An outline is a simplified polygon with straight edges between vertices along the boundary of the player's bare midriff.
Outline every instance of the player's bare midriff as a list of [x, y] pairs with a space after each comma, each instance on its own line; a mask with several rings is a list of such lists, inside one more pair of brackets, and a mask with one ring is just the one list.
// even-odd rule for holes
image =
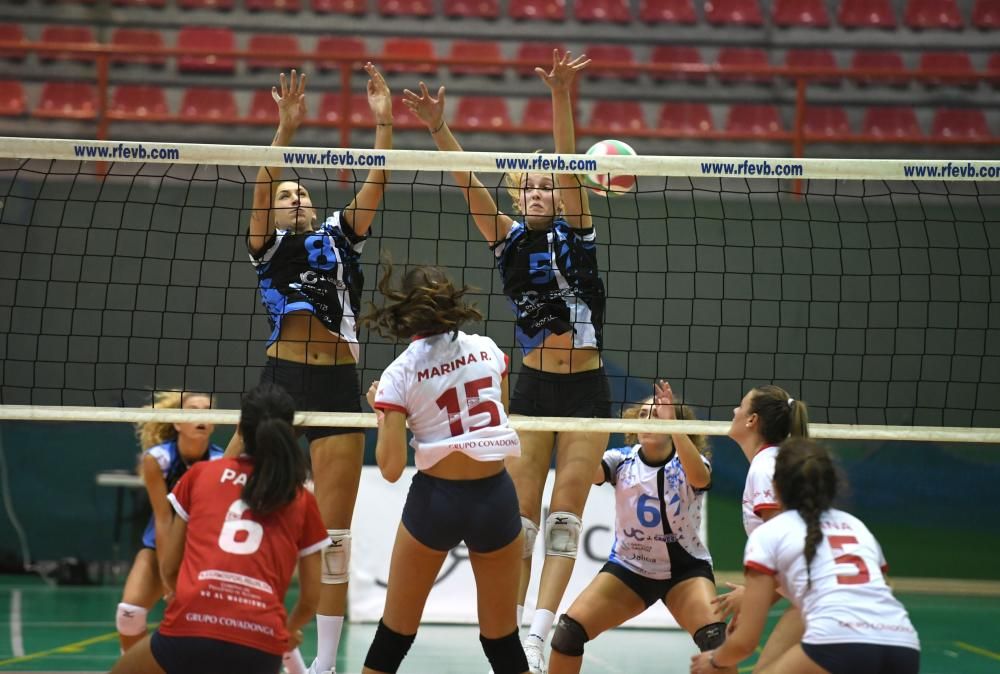
[[523, 359], [523, 365], [527, 367], [545, 372], [559, 374], [568, 374], [596, 370], [602, 366], [600, 351], [595, 348], [574, 348], [573, 343], [573, 334], [569, 332], [561, 335], [551, 334], [543, 341], [542, 345], [525, 355]]
[[480, 479], [493, 476], [505, 470], [503, 461], [479, 461], [461, 452], [456, 451], [448, 455], [429, 468], [422, 471], [426, 474], [440, 479], [451, 480], [467, 480]]
[[311, 313], [303, 311], [289, 313], [282, 318], [280, 335], [278, 339], [267, 348], [267, 355], [271, 357], [311, 365], [327, 366], [332, 365], [351, 364], [357, 362], [351, 350], [351, 344], [343, 339], [336, 333], [330, 331]]

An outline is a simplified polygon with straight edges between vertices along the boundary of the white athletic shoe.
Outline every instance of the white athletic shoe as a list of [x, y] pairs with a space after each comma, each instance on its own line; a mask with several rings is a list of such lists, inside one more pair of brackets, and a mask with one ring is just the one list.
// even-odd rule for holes
[[317, 660], [314, 660], [307, 670], [307, 674], [336, 674], [335, 668], [327, 670], [319, 670], [317, 667]]
[[548, 674], [543, 652], [543, 645], [532, 639], [533, 640], [527, 640], [522, 644], [527, 660], [530, 674]]

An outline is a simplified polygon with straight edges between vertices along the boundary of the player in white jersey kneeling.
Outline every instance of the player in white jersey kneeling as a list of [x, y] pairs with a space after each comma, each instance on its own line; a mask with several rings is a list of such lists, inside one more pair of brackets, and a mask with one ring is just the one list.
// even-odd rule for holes
[[779, 589], [801, 611], [806, 627], [803, 638], [764, 669], [765, 674], [916, 674], [919, 670], [919, 640], [903, 605], [895, 599], [885, 580], [886, 562], [878, 542], [862, 522], [850, 514], [833, 508], [839, 481], [832, 457], [825, 448], [803, 437], [783, 441], [777, 455], [774, 473], [775, 494], [784, 511], [750, 533], [744, 556], [745, 590], [736, 626], [726, 643], [715, 651], [693, 657], [691, 674], [713, 673], [721, 667], [734, 666], [753, 653], [759, 644], [775, 594]]
[[[711, 487], [711, 465], [702, 452], [707, 445], [703, 436], [642, 433], [626, 437], [632, 446], [607, 450], [593, 482], [597, 484], [610, 483], [616, 490], [616, 526], [614, 547], [604, 568], [559, 619], [552, 641], [549, 674], [579, 673], [586, 642], [636, 616], [660, 600], [684, 630], [689, 632], [702, 652], [718, 647], [725, 639], [726, 625], [717, 619], [712, 602], [716, 595], [711, 556], [699, 533], [705, 492]], [[654, 383], [654, 395], [624, 413], [625, 418], [695, 419], [692, 409], [675, 402], [669, 382]]]
[[529, 667], [517, 633], [516, 610], [523, 540], [518, 502], [513, 482], [503, 466], [505, 457], [520, 455], [520, 441], [506, 419], [508, 358], [490, 338], [458, 330], [464, 322], [483, 319], [481, 314], [463, 301], [468, 288], [457, 289], [439, 268], [418, 266], [405, 273], [400, 290], [391, 287], [392, 265], [388, 264], [378, 287], [388, 302], [365, 317], [380, 333], [413, 341], [368, 390], [368, 400], [378, 416], [376, 459], [384, 478], [395, 483], [406, 465], [406, 427], [409, 422], [417, 472], [412, 481], [393, 548], [384, 613], [366, 658], [363, 673], [395, 673], [413, 642], [428, 595], [449, 551], [464, 540], [476, 580], [481, 645], [495, 674], [525, 674]]

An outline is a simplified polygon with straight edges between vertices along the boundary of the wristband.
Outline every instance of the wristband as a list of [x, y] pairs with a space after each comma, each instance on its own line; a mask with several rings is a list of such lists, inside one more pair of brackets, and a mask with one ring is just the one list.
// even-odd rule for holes
[[431, 131], [432, 135], [437, 133], [444, 127], [445, 123], [445, 122], [442, 118], [442, 120], [439, 126], [435, 129]]

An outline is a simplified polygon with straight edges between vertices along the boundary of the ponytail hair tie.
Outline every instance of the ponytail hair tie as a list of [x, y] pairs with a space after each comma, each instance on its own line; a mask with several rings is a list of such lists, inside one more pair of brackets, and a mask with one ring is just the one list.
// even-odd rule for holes
[[793, 407], [792, 406], [795, 401], [794, 398], [790, 397], [787, 400], [787, 404], [789, 407]]

